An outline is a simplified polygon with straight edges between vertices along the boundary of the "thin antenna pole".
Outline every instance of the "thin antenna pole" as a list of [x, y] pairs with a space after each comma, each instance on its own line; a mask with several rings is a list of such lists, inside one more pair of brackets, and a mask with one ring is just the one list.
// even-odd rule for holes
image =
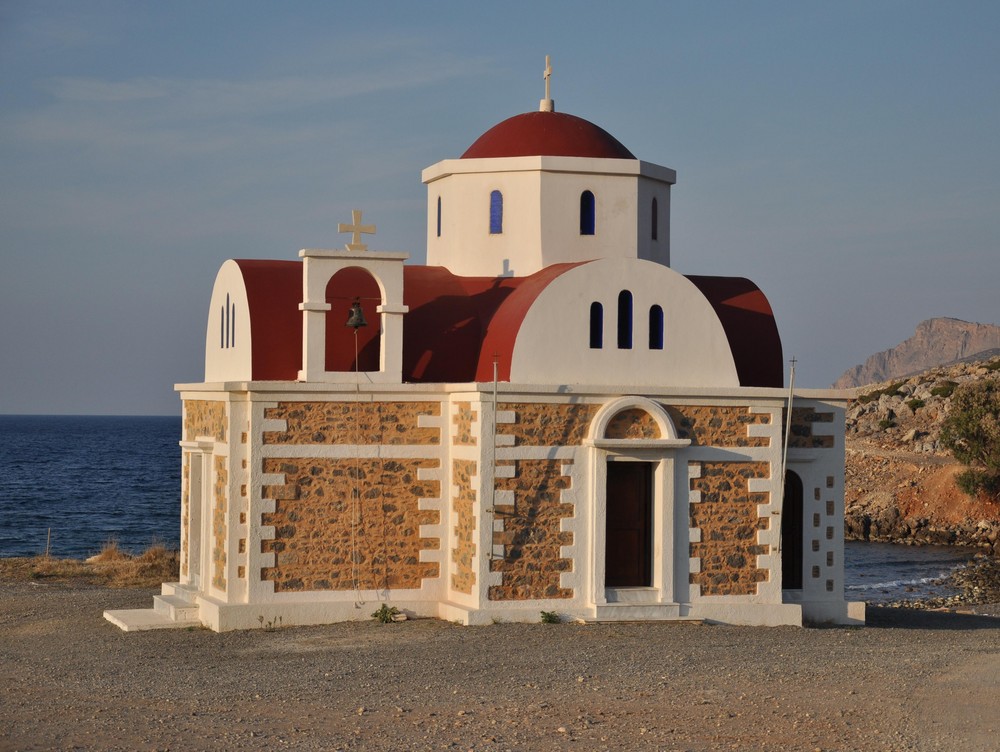
[[[783, 507], [785, 492], [787, 465], [788, 449], [792, 423], [793, 402], [796, 359], [793, 357], [790, 362], [790, 369], [789, 390], [787, 400], [787, 409], [781, 465], [781, 470], [779, 490], [779, 499], [782, 512], [784, 511]], [[777, 552], [781, 552], [782, 544], [781, 534], [779, 534], [778, 539]]]
[[782, 454], [781, 479], [783, 488], [785, 475], [787, 468], [788, 449], [792, 423], [792, 416], [794, 392], [795, 370], [796, 359], [793, 357], [790, 362], [790, 380], [789, 391], [787, 401], [787, 411], [783, 450]]

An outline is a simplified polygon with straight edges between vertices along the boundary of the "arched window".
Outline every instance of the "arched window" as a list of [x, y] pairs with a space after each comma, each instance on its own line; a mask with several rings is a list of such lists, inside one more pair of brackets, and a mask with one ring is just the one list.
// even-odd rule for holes
[[436, 233], [437, 237], [441, 237], [442, 225], [442, 200], [439, 195], [437, 199], [436, 214]]
[[490, 234], [501, 234], [503, 230], [503, 198], [502, 193], [498, 190], [493, 190], [490, 195]]
[[601, 349], [603, 346], [603, 307], [601, 303], [597, 302], [592, 302], [590, 309], [590, 320], [589, 341], [591, 349]]
[[652, 305], [649, 311], [649, 348], [653, 350], [663, 350], [663, 331], [664, 321], [662, 308], [658, 305]]
[[617, 343], [619, 349], [632, 349], [632, 333], [633, 327], [632, 314], [633, 303], [631, 291], [624, 290], [619, 293], [618, 302]]
[[587, 190], [580, 195], [580, 235], [595, 235], [595, 199], [594, 195], [591, 191]]
[[658, 203], [656, 198], [654, 197], [651, 203], [651, 240], [657, 240], [658, 236]]

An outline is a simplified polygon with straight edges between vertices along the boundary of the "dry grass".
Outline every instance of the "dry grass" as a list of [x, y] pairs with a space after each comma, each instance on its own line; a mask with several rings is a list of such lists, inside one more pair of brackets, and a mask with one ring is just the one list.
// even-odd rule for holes
[[116, 588], [137, 588], [154, 587], [163, 582], [177, 581], [179, 568], [179, 555], [177, 551], [167, 549], [163, 544], [155, 544], [140, 554], [134, 555], [122, 551], [115, 541], [109, 541], [100, 553], [83, 561], [75, 559], [59, 559], [45, 555], [25, 558], [0, 558], [0, 581], [29, 581], [95, 585]]

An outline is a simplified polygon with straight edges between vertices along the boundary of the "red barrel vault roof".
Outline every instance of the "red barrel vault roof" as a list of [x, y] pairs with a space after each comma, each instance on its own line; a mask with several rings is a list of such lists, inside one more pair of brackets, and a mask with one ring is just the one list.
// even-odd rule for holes
[[[511, 358], [521, 324], [536, 299], [556, 278], [582, 263], [556, 264], [524, 278], [459, 277], [443, 267], [404, 265], [404, 302], [409, 308], [404, 329], [402, 381], [413, 383], [459, 383], [492, 381], [494, 357], [498, 360], [500, 381], [509, 381]], [[247, 292], [252, 330], [252, 379], [295, 381], [302, 361], [302, 315], [298, 307], [302, 294], [302, 262], [238, 260]], [[766, 297], [753, 282], [743, 278], [692, 276], [687, 276], [712, 305], [727, 335], [741, 386], [779, 387], [783, 385], [782, 347], [774, 317]]]
[[740, 386], [771, 387], [781, 388], [784, 384], [782, 345], [773, 313], [769, 303], [763, 292], [751, 281], [745, 278], [686, 275], [687, 279], [696, 285], [713, 307], [726, 333], [737, 370]]
[[473, 143], [462, 156], [463, 159], [529, 156], [559, 156], [597, 158], [635, 159], [634, 155], [622, 144], [605, 130], [582, 118], [563, 113], [539, 111], [521, 114], [507, 119], [488, 130]]

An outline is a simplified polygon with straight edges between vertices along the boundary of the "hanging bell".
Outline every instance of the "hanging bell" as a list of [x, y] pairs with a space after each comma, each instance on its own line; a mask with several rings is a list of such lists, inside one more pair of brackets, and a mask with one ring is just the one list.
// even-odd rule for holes
[[356, 330], [361, 327], [367, 326], [367, 322], [365, 319], [362, 308], [359, 301], [355, 300], [351, 307], [345, 326], [354, 328]]

